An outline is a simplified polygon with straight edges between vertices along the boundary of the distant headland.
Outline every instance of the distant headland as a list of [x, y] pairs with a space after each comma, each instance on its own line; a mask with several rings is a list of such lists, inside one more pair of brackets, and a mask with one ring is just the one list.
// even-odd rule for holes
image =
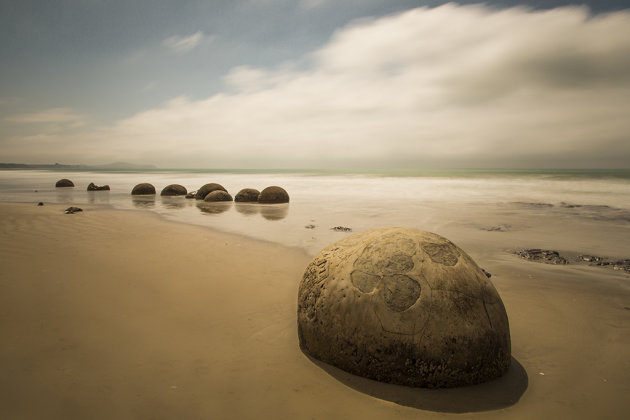
[[56, 163], [52, 164], [36, 164], [14, 163], [0, 163], [0, 169], [53, 169], [66, 170], [93, 170], [97, 169], [110, 170], [124, 170], [153, 169], [157, 169], [156, 165], [148, 164], [137, 164], [125, 162], [115, 162], [113, 163], [98, 165], [90, 165], [80, 164], [72, 165]]

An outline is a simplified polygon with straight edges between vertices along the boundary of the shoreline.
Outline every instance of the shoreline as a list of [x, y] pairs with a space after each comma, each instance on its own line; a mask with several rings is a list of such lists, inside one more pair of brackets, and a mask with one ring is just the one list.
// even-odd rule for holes
[[476, 248], [464, 247], [482, 267], [487, 268], [508, 312], [512, 341], [513, 366], [505, 377], [479, 386], [440, 390], [405, 388], [362, 379], [309, 359], [299, 350], [296, 322], [297, 288], [310, 257], [300, 249], [168, 220], [156, 213], [105, 209], [100, 204], [73, 215], [63, 214], [64, 205], [0, 203], [0, 263], [3, 268], [0, 278], [0, 369], [5, 373], [0, 380], [0, 413], [7, 418], [305, 418], [423, 418], [436, 419], [453, 418], [622, 418], [629, 409], [630, 371], [625, 355], [630, 347], [630, 286], [628, 275], [592, 267], [538, 265], [479, 243]]
[[[624, 259], [630, 246], [630, 203], [627, 195], [628, 181], [608, 182], [598, 178], [561, 178], [549, 180], [531, 176], [470, 179], [466, 177], [445, 178], [427, 177], [325, 176], [298, 174], [216, 174], [177, 172], [157, 174], [142, 172], [115, 174], [28, 171], [21, 174], [5, 173], [6, 178], [0, 179], [3, 200], [35, 203], [39, 201], [76, 206], [101, 205], [123, 210], [145, 208], [169, 221], [175, 221], [303, 249], [313, 256], [329, 244], [348, 235], [331, 229], [337, 226], [352, 228], [353, 233], [378, 227], [395, 226], [417, 228], [442, 235], [472, 253], [482, 250], [539, 248]], [[178, 197], [144, 197], [134, 199], [129, 193], [136, 184], [151, 181], [157, 189], [175, 182], [192, 189], [209, 182], [218, 182], [233, 194], [243, 187], [263, 188], [270, 185], [280, 185], [291, 195], [291, 203], [283, 208], [275, 207], [225, 205], [206, 212], [194, 202]], [[70, 189], [55, 189], [54, 180], [64, 176], [73, 180], [78, 187]], [[86, 192], [83, 187], [90, 182], [111, 185], [110, 192]], [[486, 253], [479, 253], [482, 260], [486, 257]]]

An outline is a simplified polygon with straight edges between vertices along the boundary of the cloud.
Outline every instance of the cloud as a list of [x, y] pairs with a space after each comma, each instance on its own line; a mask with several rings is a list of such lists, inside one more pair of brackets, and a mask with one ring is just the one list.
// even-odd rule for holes
[[85, 122], [87, 117], [69, 108], [51, 108], [49, 109], [41, 110], [36, 112], [15, 114], [5, 117], [4, 121], [11, 123], [26, 124], [44, 124], [57, 123], [77, 125]]
[[301, 0], [300, 3], [300, 7], [304, 8], [305, 9], [314, 9], [322, 6], [329, 2], [327, 1], [329, 0]]
[[163, 45], [173, 52], [178, 53], [186, 53], [191, 51], [197, 47], [204, 39], [204, 35], [202, 31], [198, 31], [190, 36], [174, 36], [167, 38], [163, 41]]
[[593, 16], [584, 7], [568, 7], [536, 12], [521, 7], [498, 10], [485, 7], [450, 4], [435, 8], [419, 8], [385, 18], [359, 21], [335, 33], [327, 44], [290, 65], [273, 68], [238, 66], [226, 75], [227, 91], [201, 100], [180, 97], [85, 136], [47, 138], [45, 143], [70, 142], [89, 153], [91, 143], [119, 154], [110, 159], [139, 160], [165, 166], [192, 167], [315, 167], [337, 166], [408, 167], [417, 166], [490, 167], [628, 167], [630, 122], [627, 116], [630, 103], [630, 11]]

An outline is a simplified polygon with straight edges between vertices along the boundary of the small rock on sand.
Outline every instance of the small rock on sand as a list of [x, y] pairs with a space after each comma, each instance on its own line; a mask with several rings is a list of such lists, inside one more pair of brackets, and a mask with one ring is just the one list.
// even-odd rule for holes
[[337, 227], [332, 227], [331, 230], [339, 232], [351, 232], [352, 230], [352, 228], [341, 226], [335, 226]]
[[522, 258], [531, 261], [539, 262], [549, 264], [561, 265], [568, 264], [568, 261], [564, 257], [560, 256], [557, 251], [540, 249], [525, 249], [517, 251], [516, 250], [516, 254]]

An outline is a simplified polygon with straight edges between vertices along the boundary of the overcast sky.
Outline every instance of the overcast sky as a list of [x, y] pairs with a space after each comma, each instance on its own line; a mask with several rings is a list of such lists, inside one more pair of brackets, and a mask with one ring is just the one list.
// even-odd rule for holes
[[630, 1], [514, 1], [460, 2], [388, 0], [177, 0], [0, 0], [0, 162], [90, 164], [124, 161], [176, 168], [396, 168], [458, 167], [531, 168], [630, 168]]

